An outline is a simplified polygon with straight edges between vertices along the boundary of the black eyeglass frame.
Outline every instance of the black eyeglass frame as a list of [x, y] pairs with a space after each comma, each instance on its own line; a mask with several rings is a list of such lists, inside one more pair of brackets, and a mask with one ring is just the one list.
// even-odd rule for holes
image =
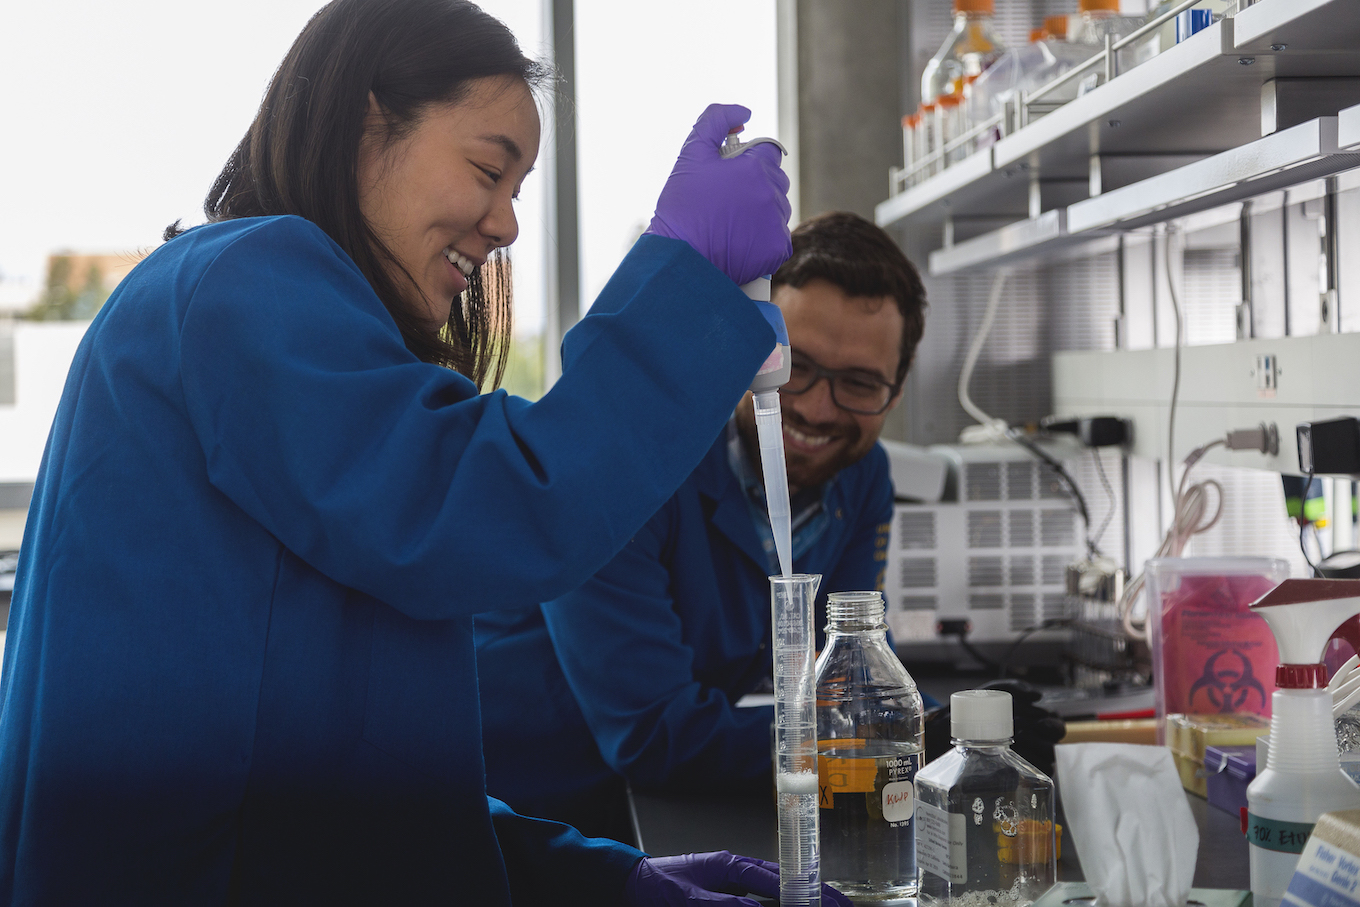
[[[837, 370], [825, 368], [805, 354], [794, 351], [791, 355], [794, 364], [806, 364], [814, 373], [811, 381], [802, 390], [792, 390], [786, 385], [780, 388], [780, 393], [797, 396], [808, 392], [824, 378], [828, 381], [832, 401], [839, 408], [854, 414], [872, 416], [881, 414], [887, 411], [900, 391], [903, 381], [889, 382], [877, 376], [867, 374], [859, 370]], [[836, 395], [837, 379], [842, 377], [853, 378], [854, 380], [880, 384], [888, 389], [889, 393], [884, 404], [876, 410], [860, 409], [844, 405]]]

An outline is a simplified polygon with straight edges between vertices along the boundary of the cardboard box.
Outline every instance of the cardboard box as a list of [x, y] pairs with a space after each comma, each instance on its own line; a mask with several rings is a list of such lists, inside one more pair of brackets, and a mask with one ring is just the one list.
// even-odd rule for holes
[[1301, 855], [1294, 875], [1287, 888], [1285, 903], [1296, 907], [1300, 904], [1310, 907], [1349, 907], [1360, 902], [1360, 810], [1347, 810], [1323, 814], [1319, 819]]

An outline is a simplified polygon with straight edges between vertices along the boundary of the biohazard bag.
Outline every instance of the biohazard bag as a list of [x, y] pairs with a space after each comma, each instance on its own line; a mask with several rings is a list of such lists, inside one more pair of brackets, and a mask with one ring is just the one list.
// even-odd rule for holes
[[1247, 713], [1269, 718], [1277, 657], [1275, 638], [1263, 618], [1249, 610], [1249, 605], [1289, 576], [1289, 566], [1283, 559], [1255, 557], [1224, 557], [1220, 558], [1170, 558], [1150, 560], [1145, 572], [1157, 720], [1160, 729], [1167, 714], [1207, 715]]

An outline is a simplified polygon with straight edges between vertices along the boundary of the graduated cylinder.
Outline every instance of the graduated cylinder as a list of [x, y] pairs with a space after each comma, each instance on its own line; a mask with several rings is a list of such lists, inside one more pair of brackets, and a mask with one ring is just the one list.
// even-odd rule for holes
[[820, 907], [820, 860], [817, 797], [817, 752], [814, 648], [815, 644], [814, 603], [821, 576], [815, 575], [771, 576], [773, 655], [775, 698], [775, 763], [779, 833], [780, 903], [783, 907]]

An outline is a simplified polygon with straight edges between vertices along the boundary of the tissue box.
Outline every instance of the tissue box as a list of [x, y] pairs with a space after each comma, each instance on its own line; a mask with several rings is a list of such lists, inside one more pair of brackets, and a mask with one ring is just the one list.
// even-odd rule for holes
[[1330, 907], [1355, 903], [1355, 892], [1360, 886], [1360, 810], [1347, 810], [1323, 814], [1319, 819], [1299, 859], [1295, 873], [1287, 888], [1286, 902], [1314, 907]]
[[1186, 715], [1178, 714], [1167, 715], [1165, 730], [1166, 744], [1171, 751], [1185, 789], [1201, 797], [1209, 797], [1205, 767], [1206, 754], [1209, 746], [1254, 746], [1257, 737], [1269, 733], [1269, 720], [1250, 713], [1236, 714]]
[[[1043, 895], [1032, 903], [1031, 907], [1069, 907], [1090, 905], [1094, 903], [1095, 895], [1085, 882], [1058, 882]], [[1202, 905], [1206, 907], [1250, 907], [1251, 893], [1247, 891], [1224, 889], [1209, 889], [1191, 888], [1186, 903]]]
[[1204, 766], [1208, 803], [1236, 816], [1247, 806], [1246, 789], [1256, 775], [1256, 746], [1211, 746], [1206, 747]]

